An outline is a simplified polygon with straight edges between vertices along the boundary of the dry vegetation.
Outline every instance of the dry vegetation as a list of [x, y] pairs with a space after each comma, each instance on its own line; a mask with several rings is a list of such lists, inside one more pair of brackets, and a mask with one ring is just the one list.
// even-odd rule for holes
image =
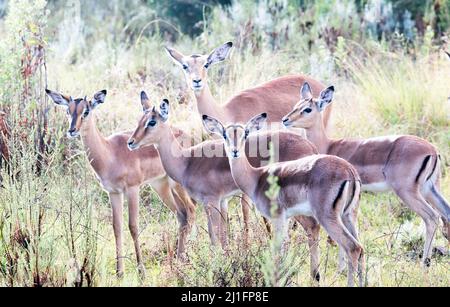
[[[188, 244], [188, 263], [181, 263], [173, 259], [177, 228], [175, 216], [159, 201], [150, 189], [144, 190], [141, 208], [141, 239], [147, 270], [146, 280], [140, 280], [135, 265], [133, 244], [129, 232], [125, 230], [126, 273], [122, 281], [115, 277], [115, 249], [108, 198], [98, 184], [90, 168], [79, 140], [70, 141], [65, 138], [67, 125], [64, 111], [54, 107], [43, 94], [46, 86], [79, 97], [89, 96], [105, 88], [109, 90], [107, 101], [97, 112], [98, 125], [104, 135], [134, 129], [140, 115], [139, 92], [145, 88], [155, 104], [162, 98], [184, 102], [175, 106], [172, 124], [186, 130], [201, 131], [200, 119], [193, 110], [193, 98], [186, 88], [181, 70], [165, 55], [163, 46], [168, 43], [168, 34], [148, 22], [154, 19], [153, 12], [134, 8], [136, 15], [128, 20], [121, 20], [120, 10], [115, 14], [100, 13], [103, 19], [92, 22], [85, 16], [87, 8], [81, 8], [81, 19], [77, 19], [77, 9], [65, 8], [48, 12], [44, 0], [11, 0], [9, 14], [0, 21], [0, 102], [7, 115], [8, 132], [3, 133], [8, 142], [9, 162], [2, 170], [2, 187], [0, 193], [0, 286], [259, 286], [277, 284], [296, 286], [310, 286], [308, 250], [304, 233], [299, 229], [292, 232], [290, 253], [280, 265], [272, 262], [270, 243], [257, 211], [252, 216], [251, 247], [247, 251], [242, 244], [243, 226], [237, 200], [230, 206], [231, 252], [227, 255], [210, 247], [205, 218], [202, 210], [198, 207], [197, 222]], [[450, 200], [450, 107], [447, 98], [450, 94], [450, 61], [441, 50], [442, 40], [430, 30], [413, 43], [395, 36], [379, 41], [362, 35], [357, 28], [347, 27], [352, 1], [334, 1], [345, 8], [336, 16], [325, 10], [319, 16], [318, 7], [302, 13], [281, 9], [274, 12], [264, 0], [257, 8], [250, 0], [241, 5], [235, 4], [226, 12], [219, 7], [213, 9], [202, 34], [196, 38], [181, 35], [173, 44], [186, 53], [208, 52], [221, 43], [231, 40], [237, 44], [232, 58], [224, 64], [211, 70], [211, 88], [217, 100], [224, 102], [235, 93], [279, 76], [294, 73], [310, 74], [327, 84], [335, 84], [338, 91], [333, 117], [333, 136], [361, 137], [408, 133], [424, 137], [439, 147], [443, 157], [443, 194]], [[420, 219], [402, 206], [397, 198], [389, 195], [363, 195], [359, 225], [367, 257], [367, 285], [372, 286], [448, 286], [450, 282], [449, 256], [436, 256], [428, 273], [420, 267], [423, 226]], [[323, 232], [321, 263], [324, 286], [342, 286], [346, 284], [345, 276], [336, 275], [337, 248], [327, 245]], [[341, 33], [321, 28], [326, 20], [331, 25], [342, 24]], [[448, 249], [448, 243], [439, 232], [434, 245]], [[309, 19], [314, 22], [312, 28], [303, 30]]]

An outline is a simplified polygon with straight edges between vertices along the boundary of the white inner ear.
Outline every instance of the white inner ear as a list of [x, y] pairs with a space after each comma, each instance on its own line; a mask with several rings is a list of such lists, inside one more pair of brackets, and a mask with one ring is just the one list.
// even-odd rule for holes
[[212, 65], [217, 63], [222, 62], [226, 60], [231, 50], [231, 48], [227, 46], [222, 46], [217, 49], [210, 55], [208, 59], [207, 64]]

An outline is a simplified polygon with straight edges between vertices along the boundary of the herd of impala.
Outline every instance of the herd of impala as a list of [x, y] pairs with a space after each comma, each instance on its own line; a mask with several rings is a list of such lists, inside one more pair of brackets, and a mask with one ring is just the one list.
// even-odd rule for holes
[[[106, 91], [97, 92], [90, 101], [86, 98], [77, 99], [46, 89], [47, 93], [56, 104], [66, 108], [70, 124], [68, 136], [72, 138], [81, 136], [89, 161], [104, 190], [109, 193], [113, 216], [113, 225], [116, 242], [117, 273], [120, 277], [124, 272], [122, 244], [123, 202], [127, 198], [129, 211], [129, 227], [134, 243], [139, 273], [145, 273], [139, 240], [139, 201], [140, 187], [149, 183], [167, 206], [176, 214], [179, 224], [177, 257], [184, 260], [186, 241], [195, 220], [195, 203], [202, 204], [207, 216], [209, 233], [212, 244], [228, 248], [228, 199], [240, 194], [244, 220], [244, 239], [248, 243], [249, 222], [249, 204], [253, 203], [264, 218], [273, 226], [275, 237], [283, 241], [288, 237], [289, 219], [294, 218], [306, 230], [311, 256], [311, 277], [319, 283], [319, 234], [321, 225], [340, 248], [339, 270], [344, 270], [348, 264], [348, 285], [353, 287], [355, 270], [361, 287], [363, 282], [364, 251], [358, 237], [357, 220], [361, 192], [395, 192], [406, 206], [419, 215], [426, 224], [426, 236], [423, 254], [423, 266], [430, 267], [433, 241], [441, 218], [444, 224], [444, 236], [450, 240], [450, 206], [440, 192], [441, 159], [436, 148], [425, 140], [412, 136], [388, 136], [362, 140], [348, 139], [330, 140], [326, 133], [332, 109], [334, 87], [326, 88], [316, 80], [302, 75], [286, 76], [240, 93], [224, 105], [218, 105], [208, 87], [207, 74], [210, 67], [228, 58], [234, 44], [228, 43], [216, 49], [209, 55], [185, 55], [174, 49], [166, 48], [168, 55], [183, 69], [188, 85], [195, 94], [197, 108], [207, 132], [218, 137], [192, 147], [183, 145], [191, 136], [169, 124], [170, 102], [164, 99], [159, 106], [152, 104], [146, 93], [141, 93], [143, 114], [134, 133], [121, 133], [105, 138], [97, 128], [94, 110], [105, 102]], [[277, 176], [280, 190], [275, 203], [267, 194], [270, 176]], [[276, 163], [267, 163], [274, 158], [262, 153], [258, 145], [272, 143], [277, 152]], [[280, 129], [269, 129], [269, 124], [280, 124]]]

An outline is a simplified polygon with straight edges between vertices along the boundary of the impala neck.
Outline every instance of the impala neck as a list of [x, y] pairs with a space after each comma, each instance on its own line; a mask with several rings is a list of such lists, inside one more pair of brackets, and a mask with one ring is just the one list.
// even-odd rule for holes
[[322, 117], [310, 128], [304, 130], [306, 130], [306, 135], [307, 139], [313, 143], [317, 148], [320, 154], [327, 154], [328, 152], [329, 146], [331, 142], [326, 133], [325, 127], [323, 122]]
[[168, 176], [177, 182], [182, 184], [185, 171], [188, 163], [188, 159], [185, 151], [180, 144], [173, 133], [172, 129], [164, 129], [159, 142], [155, 145], [159, 152], [163, 166]]
[[225, 112], [221, 106], [217, 104], [211, 93], [209, 86], [206, 84], [203, 89], [199, 92], [195, 92], [195, 95], [197, 104], [197, 108], [198, 112], [202, 115], [207, 115], [215, 118], [223, 122], [226, 120], [226, 116]]
[[80, 132], [83, 143], [88, 156], [89, 162], [98, 175], [103, 168], [103, 165], [106, 159], [110, 156], [108, 153], [108, 147], [107, 142], [101, 134], [98, 129], [96, 123], [95, 114], [91, 114], [86, 120], [83, 124]]
[[229, 158], [231, 170], [234, 179], [237, 185], [246, 195], [250, 196], [250, 198], [254, 199], [255, 194], [261, 173], [258, 169], [254, 168], [249, 162], [247, 157], [244, 155], [239, 158], [233, 159]]

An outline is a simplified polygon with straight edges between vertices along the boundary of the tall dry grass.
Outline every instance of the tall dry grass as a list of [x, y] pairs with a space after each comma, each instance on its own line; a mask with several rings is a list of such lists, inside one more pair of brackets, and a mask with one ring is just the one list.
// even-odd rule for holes
[[[142, 192], [141, 238], [148, 278], [141, 282], [134, 264], [132, 240], [126, 240], [126, 276], [120, 281], [115, 276], [115, 253], [108, 196], [101, 190], [90, 168], [79, 140], [70, 141], [65, 138], [67, 123], [65, 111], [50, 105], [43, 94], [44, 85], [79, 98], [106, 88], [109, 92], [106, 102], [97, 112], [98, 127], [105, 136], [120, 131], [133, 129], [140, 115], [139, 92], [144, 88], [155, 103], [166, 97], [175, 102], [183, 100], [182, 104], [175, 104], [172, 124], [187, 130], [193, 129], [202, 134], [200, 121], [193, 107], [193, 98], [186, 86], [182, 72], [165, 54], [163, 46], [170, 43], [156, 33], [146, 32], [137, 40], [117, 40], [118, 33], [101, 30], [82, 18], [83, 30], [57, 26], [64, 12], [48, 15], [42, 10], [37, 16], [24, 9], [33, 0], [17, 0], [16, 15], [0, 25], [0, 54], [2, 81], [0, 94], [2, 107], [8, 110], [8, 123], [14, 133], [10, 141], [12, 161], [2, 172], [2, 189], [0, 195], [0, 286], [131, 286], [140, 285], [165, 286], [262, 286], [277, 282], [292, 286], [310, 286], [306, 237], [300, 229], [291, 233], [290, 255], [280, 267], [289, 269], [274, 270], [268, 237], [256, 211], [251, 215], [251, 247], [246, 251], [242, 245], [242, 219], [235, 199], [230, 207], [230, 254], [226, 255], [210, 247], [206, 224], [201, 207], [197, 211], [198, 222], [188, 244], [188, 263], [179, 263], [172, 258], [177, 229], [176, 220], [149, 188]], [[406, 48], [394, 48], [354, 33], [341, 33], [347, 38], [339, 44], [332, 35], [319, 39], [318, 33], [327, 23], [321, 22], [310, 31], [300, 31], [304, 20], [317, 20], [307, 14], [299, 20], [296, 12], [274, 11], [260, 3], [258, 18], [252, 19], [254, 7], [248, 0], [244, 6], [232, 6], [234, 15], [218, 10], [214, 11], [203, 35], [194, 39], [182, 35], [174, 45], [185, 53], [206, 53], [225, 41], [234, 40], [237, 47], [229, 61], [211, 69], [209, 78], [214, 97], [222, 104], [235, 93], [282, 75], [300, 73], [310, 74], [326, 84], [335, 84], [337, 89], [332, 137], [364, 137], [404, 133], [416, 134], [433, 142], [440, 150], [445, 160], [443, 186], [445, 197], [450, 198], [449, 160], [450, 156], [449, 108], [447, 100], [450, 62], [434, 47], [405, 52]], [[446, 286], [450, 283], [448, 257], [436, 257], [430, 271], [425, 274], [419, 264], [422, 228], [420, 219], [405, 209], [393, 195], [365, 195], [362, 200], [359, 224], [362, 242], [366, 248], [368, 286]], [[45, 33], [46, 61], [30, 77], [30, 91], [24, 100], [20, 57], [26, 53], [17, 37], [1, 35], [13, 31], [35, 34], [20, 18], [38, 18], [40, 13], [49, 17], [49, 25], [40, 25]], [[345, 276], [336, 275], [337, 250], [323, 240], [321, 261], [323, 286], [345, 286]], [[48, 122], [45, 154], [36, 145], [40, 133], [32, 115], [46, 111]], [[339, 26], [339, 20], [354, 12], [350, 4], [336, 16], [326, 9], [317, 17]], [[135, 27], [152, 17], [152, 12], [141, 11]], [[439, 232], [436, 245], [445, 247], [447, 243]], [[43, 157], [44, 167], [39, 170], [36, 161]], [[275, 31], [285, 34], [273, 40]], [[274, 22], [264, 24], [263, 16]], [[69, 40], [72, 48], [63, 48]], [[103, 22], [110, 25], [114, 17]]]

